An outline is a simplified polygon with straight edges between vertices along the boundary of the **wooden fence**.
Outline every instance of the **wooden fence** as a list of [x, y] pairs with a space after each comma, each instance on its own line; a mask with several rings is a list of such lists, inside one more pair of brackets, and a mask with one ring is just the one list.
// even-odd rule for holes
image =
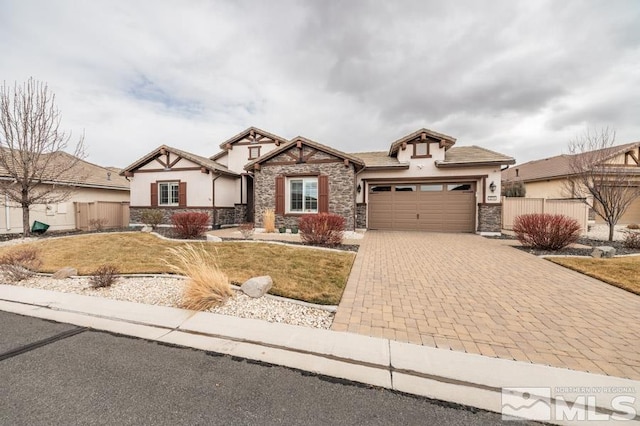
[[539, 198], [502, 197], [502, 228], [509, 230], [513, 229], [513, 224], [516, 217], [523, 214], [541, 213], [560, 214], [576, 219], [585, 234], [588, 228], [588, 218], [589, 206], [580, 200], [555, 200]]
[[74, 202], [76, 228], [85, 231], [95, 230], [100, 228], [105, 229], [124, 228], [129, 226], [129, 202], [105, 202], [99, 201], [97, 202]]

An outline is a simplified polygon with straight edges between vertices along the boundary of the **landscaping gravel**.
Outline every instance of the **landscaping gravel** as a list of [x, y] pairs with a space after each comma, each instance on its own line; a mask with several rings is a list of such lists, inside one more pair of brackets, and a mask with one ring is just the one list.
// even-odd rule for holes
[[[162, 306], [179, 307], [185, 282], [184, 278], [164, 277], [122, 277], [110, 287], [106, 288], [95, 289], [90, 286], [89, 279], [85, 277], [57, 280], [47, 276], [35, 276], [15, 285], [92, 296], [96, 296], [119, 300]], [[261, 298], [253, 299], [238, 291], [234, 291], [234, 295], [222, 306], [210, 309], [209, 312], [281, 323], [327, 329], [331, 326], [334, 314], [328, 311], [266, 296]]]

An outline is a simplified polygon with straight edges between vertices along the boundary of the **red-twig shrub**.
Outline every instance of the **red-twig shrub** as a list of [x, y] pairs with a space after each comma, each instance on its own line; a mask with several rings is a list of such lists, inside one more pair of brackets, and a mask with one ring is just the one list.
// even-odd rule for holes
[[186, 212], [184, 213], [177, 213], [171, 216], [171, 220], [177, 235], [181, 238], [190, 239], [200, 237], [205, 233], [209, 226], [210, 218], [208, 214], [196, 212]]
[[579, 237], [581, 228], [578, 222], [574, 219], [563, 215], [551, 214], [525, 214], [516, 217], [514, 223], [513, 229], [518, 239], [522, 244], [536, 249], [549, 250], [559, 250], [577, 241]]
[[640, 249], [640, 232], [636, 231], [627, 231], [623, 243], [626, 248], [635, 249]]
[[299, 221], [299, 230], [302, 241], [308, 244], [326, 246], [334, 246], [342, 243], [345, 226], [345, 220], [342, 216], [326, 213], [315, 214], [302, 216]]

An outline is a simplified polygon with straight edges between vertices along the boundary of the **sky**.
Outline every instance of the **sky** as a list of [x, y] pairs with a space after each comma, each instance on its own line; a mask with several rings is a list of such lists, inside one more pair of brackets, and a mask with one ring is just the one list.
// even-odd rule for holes
[[61, 127], [73, 133], [72, 142], [84, 133], [88, 161], [105, 166], [125, 167], [163, 143], [207, 157], [218, 152], [220, 143], [252, 125], [289, 139], [299, 135], [347, 152], [386, 150], [394, 140], [423, 127], [458, 138], [456, 146], [478, 145], [514, 157], [518, 163], [568, 152], [567, 144], [590, 129], [608, 127], [616, 131], [616, 144], [640, 141], [640, 0], [551, 0], [362, 1], [358, 0], [256, 1], [128, 1], [0, 0], [0, 80], [9, 85], [33, 78], [47, 83], [63, 116]]

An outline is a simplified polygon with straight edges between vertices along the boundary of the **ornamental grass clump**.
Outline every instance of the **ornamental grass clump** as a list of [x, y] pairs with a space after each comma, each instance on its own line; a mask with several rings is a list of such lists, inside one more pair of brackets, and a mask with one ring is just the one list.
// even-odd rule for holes
[[203, 311], [222, 304], [233, 294], [228, 277], [220, 268], [214, 256], [206, 251], [203, 246], [189, 245], [169, 249], [170, 260], [165, 261], [171, 270], [188, 278], [181, 303], [181, 307], [192, 310]]
[[263, 214], [263, 219], [265, 231], [267, 233], [274, 233], [275, 231], [275, 214], [273, 209], [266, 209]]
[[39, 252], [35, 247], [22, 247], [9, 252], [0, 257], [0, 271], [7, 280], [11, 282], [17, 282], [22, 281], [34, 275], [34, 271], [38, 269], [42, 265], [42, 261], [40, 257]]
[[546, 250], [559, 250], [577, 241], [580, 235], [581, 228], [578, 222], [574, 219], [563, 215], [555, 214], [523, 214], [515, 218], [513, 229], [517, 238], [524, 246], [528, 246], [535, 249]]

